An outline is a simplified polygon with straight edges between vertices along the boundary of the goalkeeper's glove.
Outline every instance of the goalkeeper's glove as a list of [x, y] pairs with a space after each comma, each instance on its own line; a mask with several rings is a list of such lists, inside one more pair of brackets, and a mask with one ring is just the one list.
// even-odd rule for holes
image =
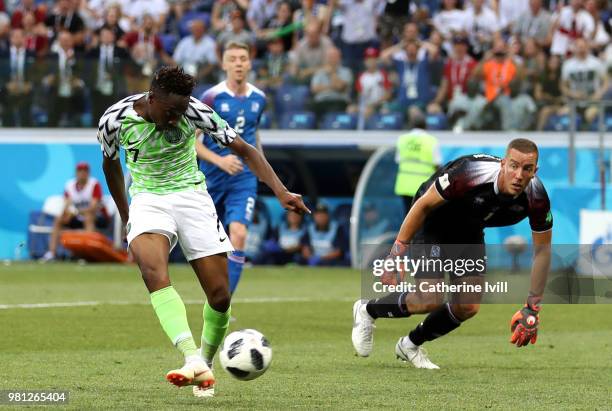
[[527, 302], [523, 308], [515, 313], [512, 318], [510, 324], [512, 334], [510, 342], [518, 347], [526, 346], [530, 343], [535, 344], [537, 339], [537, 335], [539, 322], [539, 313], [540, 309], [539, 302], [540, 298], [530, 296], [527, 300]]
[[[405, 273], [402, 270], [394, 269], [390, 271], [385, 270], [381, 277], [381, 282], [386, 285], [396, 285], [403, 281]], [[396, 239], [391, 249], [389, 254], [386, 258], [386, 260], [395, 260], [396, 257], [401, 257], [407, 254], [408, 250], [408, 245], [401, 241]]]

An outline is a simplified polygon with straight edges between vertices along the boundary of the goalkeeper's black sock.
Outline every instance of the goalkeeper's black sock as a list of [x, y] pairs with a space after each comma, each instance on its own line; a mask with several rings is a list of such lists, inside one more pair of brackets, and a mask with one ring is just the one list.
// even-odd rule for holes
[[457, 328], [461, 325], [461, 321], [456, 318], [452, 313], [448, 302], [432, 312], [413, 330], [409, 334], [410, 340], [416, 345], [421, 345], [426, 341], [430, 341], [447, 334]]
[[391, 293], [384, 297], [367, 301], [366, 310], [371, 317], [375, 319], [380, 318], [402, 318], [409, 317], [410, 315], [405, 303], [406, 292], [402, 293]]

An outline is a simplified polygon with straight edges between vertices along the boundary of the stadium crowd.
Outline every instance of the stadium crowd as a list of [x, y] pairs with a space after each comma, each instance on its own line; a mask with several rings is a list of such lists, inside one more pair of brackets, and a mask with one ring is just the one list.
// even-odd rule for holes
[[601, 108], [597, 101], [611, 97], [608, 80], [612, 66], [611, 22], [612, 12], [609, 0], [332, 0], [326, 1], [304, 0], [0, 0], [0, 83], [3, 126], [94, 126], [106, 107], [122, 97], [147, 90], [150, 77], [158, 66], [178, 64], [198, 79], [196, 96], [221, 79], [220, 56], [224, 46], [233, 40], [251, 44], [253, 61], [252, 82], [268, 93], [270, 104], [261, 126], [287, 128], [340, 127], [407, 128], [417, 118], [426, 118], [429, 128], [464, 130], [552, 130], [568, 114], [568, 100], [581, 101], [578, 110], [581, 127], [592, 128]]

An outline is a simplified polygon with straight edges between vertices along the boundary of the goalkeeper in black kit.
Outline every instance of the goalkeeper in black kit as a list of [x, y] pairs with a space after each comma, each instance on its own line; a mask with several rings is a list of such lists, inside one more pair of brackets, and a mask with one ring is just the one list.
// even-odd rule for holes
[[[540, 304], [545, 287], [551, 260], [552, 217], [548, 195], [537, 174], [538, 147], [528, 139], [515, 139], [509, 143], [503, 159], [484, 154], [464, 156], [448, 163], [421, 185], [410, 210], [404, 220], [388, 258], [408, 256], [412, 259], [433, 257], [454, 260], [485, 260], [484, 228], [514, 225], [527, 217], [531, 227], [534, 250], [529, 293], [524, 307], [511, 318], [511, 342], [519, 347], [536, 342], [539, 320]], [[445, 272], [423, 270], [412, 273], [417, 284], [415, 292], [396, 292], [377, 299], [356, 301], [353, 307], [353, 320], [352, 343], [358, 355], [366, 357], [372, 352], [374, 321], [379, 318], [399, 318], [428, 313], [427, 317], [406, 336], [400, 338], [394, 349], [397, 357], [419, 368], [435, 369], [440, 368], [430, 360], [421, 345], [449, 333], [478, 313], [481, 293], [465, 293], [451, 294], [449, 302], [444, 303], [442, 293], [425, 293], [420, 290], [419, 283], [437, 284], [443, 282]], [[484, 283], [484, 270], [459, 275], [455, 272], [450, 273], [450, 283], [480, 285]], [[384, 273], [383, 282], [396, 283], [396, 273]]]

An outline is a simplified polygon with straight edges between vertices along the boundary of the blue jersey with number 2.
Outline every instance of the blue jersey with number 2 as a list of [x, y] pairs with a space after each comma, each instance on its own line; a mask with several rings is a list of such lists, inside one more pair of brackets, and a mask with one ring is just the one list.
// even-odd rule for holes
[[[247, 84], [247, 93], [243, 96], [236, 96], [227, 86], [227, 82], [223, 81], [205, 92], [200, 99], [215, 111], [222, 118], [248, 143], [256, 147], [256, 132], [262, 114], [266, 106], [266, 94], [251, 84]], [[200, 161], [200, 167], [206, 178], [206, 183], [209, 191], [224, 190], [229, 179], [241, 180], [255, 178], [255, 177], [243, 162], [244, 171], [234, 176], [230, 176], [219, 168], [205, 161]], [[222, 156], [232, 153], [227, 147], [220, 147], [210, 138], [205, 137], [203, 143], [209, 149]]]

